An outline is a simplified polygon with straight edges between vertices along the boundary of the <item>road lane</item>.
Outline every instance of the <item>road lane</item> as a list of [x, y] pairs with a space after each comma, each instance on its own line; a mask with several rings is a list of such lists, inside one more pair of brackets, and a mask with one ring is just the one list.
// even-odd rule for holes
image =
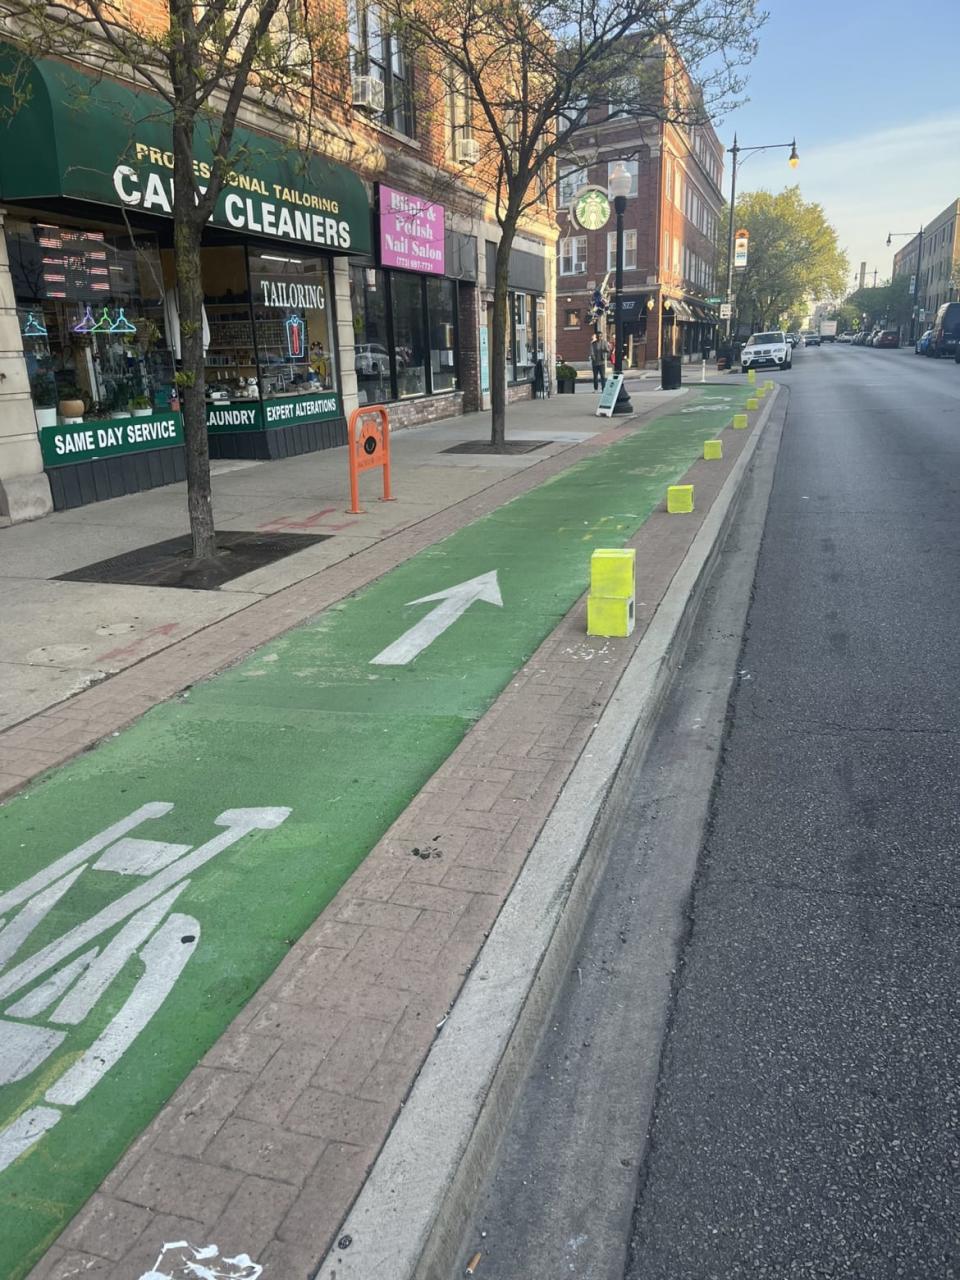
[[960, 955], [956, 943], [960, 921], [960, 693], [957, 634], [960, 617], [960, 368], [910, 354], [842, 348], [810, 350], [798, 367], [729, 720], [725, 753], [692, 909], [692, 927], [664, 1056], [656, 1112], [634, 1225], [629, 1280], [802, 1276], [947, 1277], [960, 1275], [956, 1225], [960, 1208]]

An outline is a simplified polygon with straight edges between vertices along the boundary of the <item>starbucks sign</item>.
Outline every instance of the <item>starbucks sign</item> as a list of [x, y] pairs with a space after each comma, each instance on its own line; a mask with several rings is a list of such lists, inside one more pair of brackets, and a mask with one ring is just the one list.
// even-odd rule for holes
[[572, 217], [582, 229], [590, 231], [602, 229], [609, 220], [611, 209], [609, 198], [605, 190], [600, 187], [590, 187], [579, 192], [572, 203], [571, 210]]

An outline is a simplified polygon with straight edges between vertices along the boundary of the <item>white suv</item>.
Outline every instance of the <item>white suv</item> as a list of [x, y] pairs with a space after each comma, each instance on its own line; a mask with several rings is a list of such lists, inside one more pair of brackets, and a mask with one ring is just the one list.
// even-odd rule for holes
[[741, 352], [741, 368], [745, 373], [749, 368], [767, 365], [787, 369], [792, 368], [792, 350], [783, 330], [751, 334]]

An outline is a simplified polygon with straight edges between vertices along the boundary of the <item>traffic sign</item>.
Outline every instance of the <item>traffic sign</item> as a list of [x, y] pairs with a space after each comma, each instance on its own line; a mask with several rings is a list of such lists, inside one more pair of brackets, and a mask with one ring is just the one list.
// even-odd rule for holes
[[732, 315], [732, 304], [728, 303], [720, 303], [720, 319], [729, 319]]
[[715, 305], [719, 304], [723, 301], [718, 295], [714, 297], [707, 297], [705, 301], [707, 305]]

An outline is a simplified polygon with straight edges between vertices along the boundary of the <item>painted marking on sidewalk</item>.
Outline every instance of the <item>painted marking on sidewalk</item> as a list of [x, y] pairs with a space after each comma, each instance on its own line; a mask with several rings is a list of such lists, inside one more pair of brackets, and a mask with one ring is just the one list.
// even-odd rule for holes
[[[715, 415], [672, 411], [439, 542], [180, 698], [160, 704], [133, 725], [0, 805], [0, 918], [17, 927], [20, 940], [0, 973], [0, 1046], [18, 1039], [21, 1075], [10, 1060], [0, 1098], [7, 1167], [0, 1175], [0, 1277], [20, 1280], [275, 968], [395, 820], [588, 586], [589, 545], [622, 546], [662, 500], [663, 487], [680, 479], [715, 432]], [[446, 583], [462, 586], [493, 573], [506, 607], [480, 597], [403, 666], [371, 663], [411, 631], [411, 608], [453, 608]], [[423, 833], [430, 841], [445, 830], [442, 824]]]
[[401, 666], [409, 663], [458, 620], [474, 602], [483, 601], [502, 608], [503, 604], [497, 574], [495, 570], [456, 585], [409, 602], [409, 606], [436, 601], [442, 602], [403, 635], [371, 660], [372, 665]]

